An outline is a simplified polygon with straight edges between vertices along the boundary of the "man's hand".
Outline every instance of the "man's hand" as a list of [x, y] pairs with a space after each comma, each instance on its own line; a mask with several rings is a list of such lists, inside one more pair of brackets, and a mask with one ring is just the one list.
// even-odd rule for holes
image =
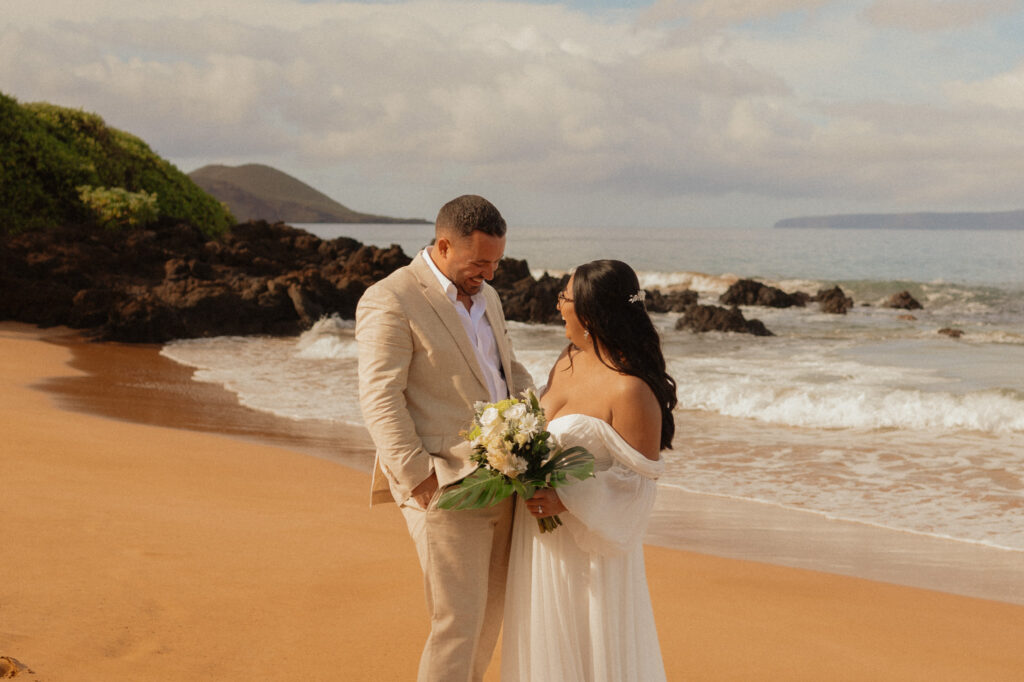
[[422, 509], [426, 510], [434, 494], [438, 488], [438, 480], [435, 472], [432, 472], [430, 476], [418, 485], [411, 491], [411, 495], [419, 504]]

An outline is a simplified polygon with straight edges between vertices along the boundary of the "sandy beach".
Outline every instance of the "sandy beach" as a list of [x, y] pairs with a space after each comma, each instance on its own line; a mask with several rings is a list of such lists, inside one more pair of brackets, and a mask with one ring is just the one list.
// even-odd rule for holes
[[[364, 431], [335, 427], [297, 427], [239, 406], [225, 390], [188, 381], [190, 371], [160, 357], [155, 347], [84, 343], [70, 332], [2, 322], [0, 334], [0, 421], [2, 425], [0, 519], [4, 547], [0, 565], [0, 658], [0, 664], [26, 680], [412, 680], [427, 627], [418, 564], [397, 508], [368, 506], [370, 444]], [[646, 550], [649, 582], [669, 680], [955, 680], [1020, 681], [1024, 666], [1022, 606], [834, 574], [649, 546]], [[337, 458], [313, 456], [334, 444]], [[498, 680], [496, 658], [487, 680]]]

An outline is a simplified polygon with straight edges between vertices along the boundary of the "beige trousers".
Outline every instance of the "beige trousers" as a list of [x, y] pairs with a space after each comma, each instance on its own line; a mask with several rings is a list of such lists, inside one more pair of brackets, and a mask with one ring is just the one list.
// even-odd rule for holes
[[436, 508], [438, 493], [425, 511], [412, 501], [400, 507], [416, 547], [424, 578], [424, 585], [431, 629], [420, 660], [418, 682], [481, 682], [500, 634], [511, 536], [514, 497], [488, 509], [449, 511]]

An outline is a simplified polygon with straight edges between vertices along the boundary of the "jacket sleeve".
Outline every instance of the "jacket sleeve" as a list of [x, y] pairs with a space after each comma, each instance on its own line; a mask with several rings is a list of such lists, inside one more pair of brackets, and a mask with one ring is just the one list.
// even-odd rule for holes
[[386, 288], [376, 285], [369, 288], [360, 299], [356, 313], [356, 338], [357, 342], [360, 404], [365, 424], [375, 444], [379, 464], [391, 483], [399, 504], [408, 499], [413, 489], [431, 474], [431, 458], [424, 448], [408, 410], [405, 394], [414, 345], [411, 328], [397, 296]]

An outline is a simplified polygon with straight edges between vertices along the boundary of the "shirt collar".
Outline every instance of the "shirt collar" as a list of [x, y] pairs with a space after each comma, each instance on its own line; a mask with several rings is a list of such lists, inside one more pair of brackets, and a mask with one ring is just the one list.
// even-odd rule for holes
[[[453, 303], [457, 302], [458, 291], [454, 283], [443, 274], [432, 259], [431, 254], [432, 246], [426, 246], [423, 251], [422, 254], [428, 265], [438, 281], [442, 289], [446, 295]], [[474, 308], [480, 303], [484, 302], [483, 293], [482, 287], [481, 291], [470, 297]]]

